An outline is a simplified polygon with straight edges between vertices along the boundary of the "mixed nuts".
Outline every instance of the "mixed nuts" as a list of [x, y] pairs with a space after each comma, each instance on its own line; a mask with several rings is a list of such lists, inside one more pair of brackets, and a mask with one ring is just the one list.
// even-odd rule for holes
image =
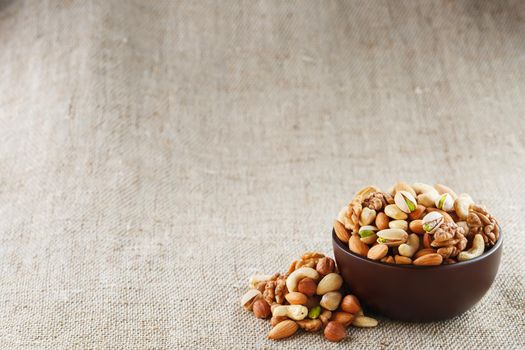
[[453, 190], [442, 184], [432, 186], [421, 183], [410, 184], [398, 182], [389, 190], [383, 193], [378, 187], [368, 186], [360, 190], [348, 205], [343, 207], [334, 223], [334, 230], [339, 240], [348, 244], [350, 251], [373, 260], [393, 264], [411, 264], [421, 266], [430, 266], [455, 263], [459, 261], [469, 260], [482, 255], [486, 248], [493, 246], [499, 238], [499, 226], [496, 220], [483, 206], [476, 204], [468, 194], [463, 193], [458, 196]]
[[267, 338], [276, 340], [289, 337], [301, 329], [308, 332], [317, 332], [322, 330], [325, 338], [330, 341], [338, 342], [346, 337], [346, 328], [351, 325], [357, 327], [375, 327], [379, 323], [375, 319], [364, 316], [359, 300], [352, 294], [345, 295], [343, 288], [343, 279], [339, 274], [334, 260], [320, 253], [309, 252], [302, 255], [300, 260], [293, 261], [286, 274], [261, 275], [251, 276], [249, 283], [250, 288], [241, 299], [241, 304], [244, 308], [253, 312], [256, 317], [265, 319], [271, 317], [270, 323], [272, 327]]

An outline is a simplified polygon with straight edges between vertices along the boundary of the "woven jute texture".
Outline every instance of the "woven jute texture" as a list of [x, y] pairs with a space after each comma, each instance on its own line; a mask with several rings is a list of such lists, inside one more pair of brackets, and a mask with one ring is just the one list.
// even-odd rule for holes
[[[360, 349], [523, 349], [525, 345], [525, 238], [523, 228], [525, 185], [525, 1], [462, 1], [74, 1], [0, 0], [0, 349]], [[381, 317], [377, 329], [349, 329], [349, 338], [339, 344], [328, 343], [318, 334], [301, 334], [277, 343], [265, 339], [271, 326], [239, 307], [250, 274], [284, 271], [292, 260], [310, 249], [331, 254], [331, 221], [358, 188], [370, 183], [386, 187], [397, 180], [445, 183], [487, 205], [500, 222], [504, 233], [504, 251], [499, 274], [487, 295], [469, 312], [445, 322], [425, 324], [398, 323]], [[410, 294], [398, 303], [410, 303]], [[442, 298], [428, 303], [447, 303]]]

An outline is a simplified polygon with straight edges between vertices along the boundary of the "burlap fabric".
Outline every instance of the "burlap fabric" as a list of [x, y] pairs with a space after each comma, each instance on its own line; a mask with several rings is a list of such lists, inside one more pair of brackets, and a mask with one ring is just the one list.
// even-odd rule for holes
[[[0, 349], [245, 349], [261, 348], [317, 349], [356, 348], [393, 349], [481, 348], [504, 349], [525, 348], [524, 238], [521, 227], [525, 189], [525, 3], [521, 1], [434, 1], [276, 2], [23, 1], [0, 1]], [[284, 270], [290, 261], [308, 249], [331, 253], [330, 222], [358, 187], [371, 183], [386, 187], [396, 180], [443, 182], [484, 202], [501, 221], [505, 242], [501, 270], [491, 290], [474, 309], [454, 319], [432, 324], [404, 324], [383, 319], [376, 330], [349, 330], [349, 338], [341, 344], [327, 343], [320, 335], [302, 334], [278, 343], [265, 340], [270, 324], [256, 319], [238, 305], [251, 274]], [[410, 303], [410, 294], [399, 303]]]

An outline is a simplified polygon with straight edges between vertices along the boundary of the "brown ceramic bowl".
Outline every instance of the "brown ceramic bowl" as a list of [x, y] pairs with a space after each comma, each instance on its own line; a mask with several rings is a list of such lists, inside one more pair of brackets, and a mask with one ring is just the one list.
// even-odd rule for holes
[[334, 255], [341, 274], [350, 291], [358, 297], [365, 309], [395, 320], [418, 322], [425, 322], [441, 320], [453, 317], [466, 311], [478, 302], [487, 292], [494, 280], [499, 267], [502, 249], [502, 238], [501, 234], [496, 244], [481, 256], [472, 260], [449, 265], [444, 265], [427, 267], [410, 265], [393, 265], [373, 261], [350, 252], [347, 245], [338, 239], [332, 231]]

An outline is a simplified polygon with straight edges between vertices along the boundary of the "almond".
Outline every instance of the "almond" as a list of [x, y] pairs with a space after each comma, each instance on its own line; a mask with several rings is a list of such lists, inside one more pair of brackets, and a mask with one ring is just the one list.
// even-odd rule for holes
[[331, 321], [337, 322], [342, 324], [342, 325], [346, 327], [350, 325], [354, 319], [354, 315], [350, 313], [342, 311], [336, 311], [338, 312], [334, 312], [331, 318]]
[[427, 254], [420, 257], [415, 260], [414, 260], [413, 264], [415, 265], [422, 266], [432, 266], [439, 265], [441, 264], [443, 260], [442, 256], [436, 253], [430, 253], [432, 254]]
[[410, 220], [417, 220], [421, 218], [426, 209], [426, 207], [420, 204], [418, 206], [417, 204], [416, 210], [408, 214]]
[[285, 295], [285, 298], [290, 304], [295, 305], [302, 305], [307, 303], [308, 299], [306, 295], [302, 293], [298, 292], [292, 292]]
[[421, 219], [417, 219], [410, 222], [409, 227], [410, 231], [417, 234], [424, 234], [425, 232], [425, 230], [423, 228], [423, 222]]
[[425, 248], [416, 252], [415, 256], [414, 254], [414, 259], [416, 259], [422, 256], [429, 254], [436, 253], [436, 250], [432, 248]]
[[346, 334], [346, 330], [344, 326], [340, 323], [334, 321], [330, 321], [326, 326], [324, 330], [324, 335], [327, 340], [334, 342], [338, 342], [345, 338]]
[[378, 244], [369, 249], [369, 250], [367, 254], [367, 257], [372, 260], [380, 260], [384, 257], [385, 257], [388, 252], [388, 246], [385, 244]]
[[367, 255], [369, 248], [366, 244], [361, 241], [359, 235], [355, 234], [354, 234], [350, 237], [349, 244], [349, 249], [354, 253], [363, 256], [367, 256]]
[[379, 230], [387, 229], [389, 226], [389, 219], [387, 215], [383, 212], [379, 212], [376, 216], [375, 225]]
[[387, 256], [380, 260], [381, 262], [390, 264], [394, 264], [395, 262], [394, 258], [391, 256]]
[[350, 234], [349, 233], [346, 229], [342, 223], [337, 220], [335, 220], [333, 225], [334, 229], [335, 232], [337, 236], [342, 242], [346, 243], [348, 242], [350, 238]]
[[294, 321], [290, 320], [285, 320], [276, 324], [271, 330], [268, 335], [268, 339], [280, 339], [289, 337], [295, 333], [298, 329], [298, 325]]
[[270, 321], [271, 326], [274, 327], [279, 323], [283, 321], [288, 320], [288, 317], [284, 316], [273, 316]]
[[396, 255], [394, 258], [396, 264], [400, 264], [407, 265], [412, 263], [412, 259], [411, 258], [399, 255]]
[[431, 242], [432, 240], [429, 234], [427, 233], [425, 233], [423, 237], [423, 246], [426, 248], [431, 248]]
[[341, 303], [341, 309], [345, 312], [353, 314], [355, 314], [361, 310], [360, 302], [359, 301], [355, 295], [346, 295], [343, 299]]

